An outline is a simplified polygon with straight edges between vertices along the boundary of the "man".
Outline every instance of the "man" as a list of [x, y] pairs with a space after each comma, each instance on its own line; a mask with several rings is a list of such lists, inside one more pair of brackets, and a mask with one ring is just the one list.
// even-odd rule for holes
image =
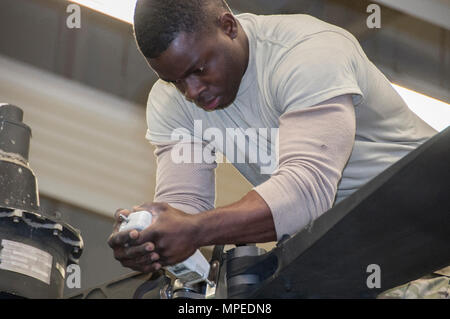
[[[118, 220], [109, 241], [115, 256], [124, 266], [143, 272], [150, 272], [186, 260], [198, 247], [221, 244], [262, 243], [281, 239], [285, 235], [292, 235], [311, 224], [316, 218], [436, 133], [433, 129], [412, 113], [384, 76], [368, 59], [355, 38], [344, 30], [306, 15], [260, 16], [249, 14], [233, 16], [224, 0], [137, 0], [134, 24], [137, 43], [150, 66], [160, 79], [153, 87], [149, 96], [147, 112], [148, 131], [146, 137], [156, 147], [157, 165], [157, 183], [154, 201], [133, 209], [152, 211], [156, 221], [146, 230], [117, 233]], [[255, 187], [239, 201], [226, 207], [214, 208], [214, 171], [216, 164], [206, 160], [175, 163], [173, 157], [181, 143], [195, 154], [217, 151], [223, 153]], [[238, 151], [204, 133], [208, 128], [216, 128], [226, 136], [229, 128], [245, 131], [252, 128], [278, 129], [278, 143], [268, 134], [260, 134], [255, 138], [247, 135], [248, 145], [234, 145]], [[260, 157], [251, 162], [253, 151], [263, 149], [277, 159], [278, 167], [268, 173], [262, 169], [265, 164]], [[183, 127], [192, 140], [174, 141], [173, 133]], [[246, 163], [236, 163], [235, 154], [244, 155]], [[130, 214], [129, 210], [119, 210], [116, 214]], [[201, 131], [195, 124], [202, 123]]]

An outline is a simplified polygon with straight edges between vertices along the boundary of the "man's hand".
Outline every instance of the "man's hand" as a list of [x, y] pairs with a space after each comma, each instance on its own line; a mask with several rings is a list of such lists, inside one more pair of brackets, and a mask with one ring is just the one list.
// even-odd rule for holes
[[108, 245], [113, 249], [115, 258], [125, 267], [144, 273], [155, 272], [161, 268], [161, 264], [154, 262], [159, 259], [159, 255], [154, 252], [155, 248], [154, 244], [150, 242], [138, 244], [136, 241], [139, 236], [139, 232], [135, 230], [118, 232], [120, 225], [122, 221], [120, 215], [128, 216], [130, 214], [135, 211], [139, 211], [134, 207], [133, 211], [118, 209], [115, 214], [115, 222], [113, 227], [113, 231], [108, 240]]
[[239, 201], [228, 206], [192, 215], [188, 214], [165, 203], [149, 203], [134, 207], [133, 211], [140, 211], [144, 210], [152, 213], [153, 217], [152, 225], [140, 232], [136, 231], [117, 232], [120, 223], [119, 214], [128, 215], [132, 212], [125, 210], [116, 211], [116, 218], [115, 231], [107, 242], [113, 248], [115, 258], [121, 262], [123, 266], [145, 273], [158, 271], [163, 266], [173, 265], [185, 260], [195, 253], [196, 249], [202, 246], [232, 244], [259, 243], [273, 241], [277, 239], [272, 215], [270, 209], [262, 197], [256, 191], [251, 191]]
[[153, 242], [155, 248], [156, 254], [159, 259], [155, 264], [160, 266], [173, 265], [185, 260], [195, 253], [196, 249], [199, 248], [198, 232], [199, 226], [195, 215], [190, 215], [165, 203], [147, 203], [133, 209], [138, 210], [145, 210], [151, 212], [155, 216], [152, 225], [139, 233], [135, 241], [135, 245], [139, 247]]

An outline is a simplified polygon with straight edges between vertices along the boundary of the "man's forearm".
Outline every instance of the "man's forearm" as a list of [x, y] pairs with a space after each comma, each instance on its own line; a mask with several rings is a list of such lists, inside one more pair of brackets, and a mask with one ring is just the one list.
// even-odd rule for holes
[[228, 206], [201, 213], [195, 216], [198, 227], [198, 245], [202, 246], [228, 244], [236, 244], [259, 243], [276, 241], [276, 234], [273, 219], [270, 209], [262, 197], [256, 191], [251, 191], [239, 201]]

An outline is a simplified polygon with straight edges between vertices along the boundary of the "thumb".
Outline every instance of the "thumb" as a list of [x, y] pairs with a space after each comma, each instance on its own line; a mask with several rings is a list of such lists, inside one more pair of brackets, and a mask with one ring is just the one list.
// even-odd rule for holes
[[157, 233], [157, 231], [154, 226], [154, 225], [153, 221], [152, 223], [153, 224], [139, 232], [139, 234], [136, 240], [136, 242], [138, 245], [149, 242], [155, 243], [155, 239], [156, 241], [158, 236]]

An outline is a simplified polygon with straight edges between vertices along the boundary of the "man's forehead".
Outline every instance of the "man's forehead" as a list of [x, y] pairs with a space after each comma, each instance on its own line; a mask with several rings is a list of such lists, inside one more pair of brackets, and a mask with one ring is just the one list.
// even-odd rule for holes
[[152, 69], [157, 73], [160, 78], [174, 80], [180, 78], [193, 66], [201, 59], [205, 48], [201, 40], [194, 34], [182, 32], [172, 42], [167, 50], [162, 53], [159, 57], [152, 59], [147, 59]]
[[178, 52], [182, 54], [183, 54], [190, 51], [188, 50], [191, 49], [198, 44], [198, 42], [203, 38], [196, 33], [194, 33], [180, 32], [175, 38], [172, 42], [169, 47], [170, 48], [175, 52]]

